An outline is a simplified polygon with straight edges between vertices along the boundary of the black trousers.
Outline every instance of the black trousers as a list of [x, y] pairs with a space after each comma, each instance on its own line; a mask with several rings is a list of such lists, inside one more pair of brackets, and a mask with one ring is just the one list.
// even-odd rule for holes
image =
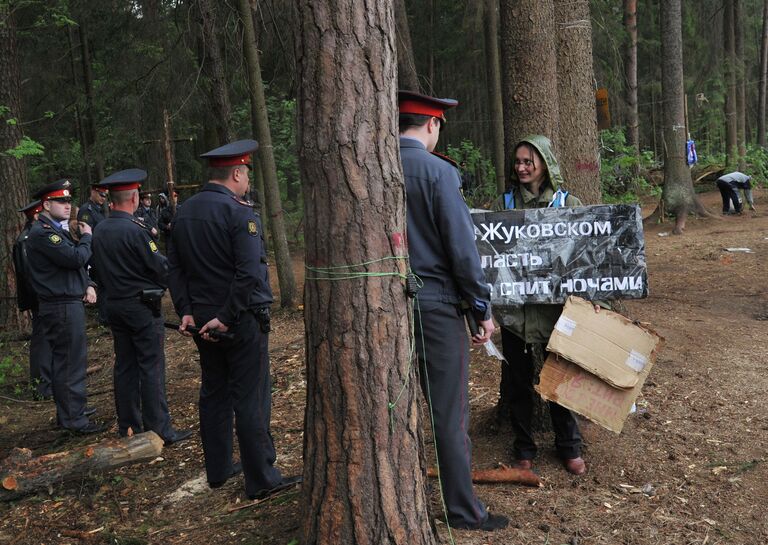
[[738, 213], [742, 211], [742, 202], [737, 190], [732, 187], [727, 181], [717, 180], [717, 186], [721, 194], [722, 202], [723, 204], [722, 211], [725, 215], [730, 209], [731, 203], [732, 201], [734, 210]]
[[[502, 328], [502, 339], [503, 353], [507, 363], [502, 363], [503, 371], [509, 373], [511, 392], [512, 427], [515, 434], [513, 449], [515, 458], [530, 460], [536, 456], [537, 449], [532, 428], [532, 418], [534, 405], [540, 398], [537, 392], [533, 389], [535, 368], [532, 350], [524, 341], [505, 328]], [[567, 409], [553, 402], [549, 402], [550, 415], [555, 435], [555, 444], [558, 455], [563, 459], [578, 458], [581, 453], [582, 438], [574, 415]]]
[[31, 309], [32, 323], [32, 333], [30, 341], [30, 381], [34, 385], [37, 395], [44, 397], [49, 397], [53, 395], [52, 386], [52, 356], [50, 347], [43, 332], [38, 307]]
[[456, 305], [437, 302], [417, 300], [414, 304], [416, 348], [420, 366], [420, 375], [423, 392], [432, 412], [436, 448], [441, 478], [443, 498], [448, 512], [449, 523], [475, 525], [484, 522], [488, 516], [486, 509], [474, 493], [471, 477], [471, 441], [468, 434], [470, 415], [468, 388], [469, 356], [469, 341], [463, 316]]
[[[195, 336], [200, 356], [202, 375], [199, 403], [200, 427], [208, 482], [223, 481], [232, 473], [233, 423], [237, 434], [247, 494], [254, 495], [260, 491], [272, 488], [282, 482], [282, 474], [274, 466], [276, 455], [270, 429], [271, 407], [271, 382], [268, 349], [268, 334], [261, 331], [259, 323], [252, 312], [244, 312], [229, 330], [236, 338], [231, 341], [209, 342]], [[199, 328], [213, 318], [212, 314], [196, 311], [193, 316]]]
[[85, 327], [85, 309], [82, 301], [68, 301], [66, 302], [40, 302], [39, 311], [40, 331], [46, 343], [50, 348], [52, 361], [51, 368], [51, 377], [52, 389], [57, 411], [57, 422], [63, 428], [77, 430], [87, 425], [90, 420], [83, 414], [86, 403], [86, 384], [87, 350]]
[[121, 436], [126, 436], [130, 427], [134, 433], [152, 430], [164, 439], [170, 439], [173, 434], [166, 396], [165, 381], [164, 329], [162, 317], [154, 317], [151, 310], [136, 298], [134, 299], [110, 301], [107, 306], [107, 316], [114, 340], [115, 360], [113, 381], [118, 427]]

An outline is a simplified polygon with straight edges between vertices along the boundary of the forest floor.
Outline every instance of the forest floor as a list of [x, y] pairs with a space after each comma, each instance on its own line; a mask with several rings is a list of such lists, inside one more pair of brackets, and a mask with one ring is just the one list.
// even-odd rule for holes
[[[545, 486], [535, 489], [509, 485], [477, 485], [477, 493], [493, 512], [509, 515], [510, 528], [493, 533], [453, 531], [453, 538], [458, 544], [627, 545], [755, 545], [768, 543], [768, 400], [768, 290], [765, 279], [768, 249], [768, 191], [756, 191], [758, 211], [736, 217], [689, 219], [684, 236], [665, 236], [672, 224], [645, 226], [650, 295], [647, 299], [623, 303], [629, 317], [648, 323], [667, 340], [644, 388], [638, 414], [631, 415], [620, 436], [588, 422], [582, 422], [588, 473], [580, 478], [566, 473], [553, 453], [551, 436], [542, 436], [535, 467]], [[215, 491], [206, 488], [199, 435], [166, 449], [151, 464], [140, 464], [56, 486], [49, 491], [0, 505], [0, 544], [261, 544], [288, 545], [298, 538], [298, 488], [255, 506], [245, 498], [239, 476]], [[278, 453], [278, 464], [288, 475], [301, 473], [303, 415], [305, 398], [303, 320], [300, 310], [274, 312], [271, 359], [274, 382], [272, 430]], [[0, 390], [0, 460], [14, 447], [27, 447], [39, 454], [74, 448], [116, 434], [115, 428], [98, 436], [74, 438], [55, 429], [55, 411], [52, 402], [33, 402], [20, 386], [22, 375]], [[491, 468], [511, 461], [511, 431], [494, 423], [500, 363], [476, 348], [472, 353], [471, 400], [475, 468]], [[193, 342], [169, 331], [166, 344], [168, 397], [174, 423], [179, 429], [198, 429], [197, 402], [200, 377]], [[114, 406], [111, 391], [112, 339], [104, 328], [89, 327], [89, 365], [103, 364], [103, 369], [89, 377], [90, 404], [98, 408], [97, 419], [114, 423]], [[0, 345], [0, 359], [25, 363], [28, 341], [13, 341]], [[711, 191], [700, 195], [711, 211], [719, 212], [720, 194]], [[436, 523], [443, 543], [450, 543], [445, 524]], [[725, 251], [732, 247], [749, 247], [753, 253]], [[303, 279], [303, 265], [297, 257], [298, 280]], [[202, 484], [195, 493], [183, 494], [195, 484]]]

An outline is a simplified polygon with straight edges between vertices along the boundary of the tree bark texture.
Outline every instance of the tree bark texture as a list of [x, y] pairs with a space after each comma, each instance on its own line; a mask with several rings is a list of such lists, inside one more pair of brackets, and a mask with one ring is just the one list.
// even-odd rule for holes
[[[435, 544], [428, 516], [423, 467], [419, 454], [421, 429], [416, 367], [409, 360], [410, 331], [403, 282], [392, 273], [404, 272], [405, 238], [405, 196], [398, 150], [396, 90], [396, 53], [393, 0], [299, 0], [296, 48], [299, 70], [298, 113], [300, 168], [304, 193], [307, 276], [305, 294], [307, 382], [301, 531], [304, 545], [342, 543], [346, 545]], [[336, 280], [321, 279], [330, 272], [339, 273]], [[363, 272], [384, 274], [380, 276], [359, 277]]]
[[421, 92], [415, 62], [406, 6], [404, 0], [395, 0], [395, 13], [397, 45], [398, 75], [399, 89]]
[[505, 155], [504, 148], [504, 123], [501, 84], [501, 65], [499, 47], [499, 0], [485, 0], [485, 52], [488, 88], [489, 111], [491, 119], [493, 162], [496, 173], [497, 191], [500, 195], [506, 188]]
[[[93, 160], [97, 178], [99, 180], [103, 179], [105, 175], [103, 160], [99, 152], [96, 147], [97, 138], [96, 117], [93, 92], [93, 83], [91, 50], [85, 18], [83, 17], [79, 22], [79, 32], [81, 43], [81, 59], [83, 74], [83, 82], [85, 98], [86, 99], [85, 132], [87, 140], [88, 150], [87, 154]], [[90, 169], [90, 165], [85, 166]], [[87, 196], [87, 192], [82, 196]]]
[[280, 292], [280, 302], [282, 307], [293, 307], [296, 289], [292, 263], [287, 240], [284, 218], [273, 148], [258, 52], [251, 8], [248, 0], [238, 0], [238, 7], [244, 32], [243, 48], [248, 66], [248, 79], [251, 97], [253, 131], [259, 143], [258, 155], [260, 168], [262, 172], [266, 210], [269, 217], [269, 225], [271, 230]]
[[624, 71], [625, 83], [624, 90], [627, 130], [626, 129], [627, 143], [635, 148], [636, 153], [639, 157], [640, 144], [639, 139], [638, 96], [637, 67], [637, 41], [638, 37], [637, 20], [637, 0], [624, 0], [624, 25], [626, 32], [626, 37], [624, 45]]
[[221, 33], [216, 22], [216, 8], [212, 0], [198, 0], [200, 11], [203, 43], [202, 52], [202, 62], [209, 79], [209, 96], [212, 107], [212, 121], [215, 125], [217, 136], [219, 141], [217, 145], [223, 145], [233, 140], [233, 134], [231, 130], [231, 106], [228, 93], [228, 89], [221, 49], [220, 37]]
[[502, 92], [504, 108], [504, 127], [506, 158], [505, 174], [509, 174], [514, 146], [524, 137], [531, 134], [542, 134], [552, 139], [556, 152], [558, 148], [558, 127], [560, 122], [557, 93], [557, 70], [554, 5], [553, 0], [501, 0], [500, 15], [501, 24]]
[[[23, 217], [17, 210], [25, 205], [29, 200], [26, 165], [24, 159], [17, 159], [6, 153], [0, 153], [0, 186], [3, 192], [3, 197], [0, 201], [0, 221], [2, 225], [2, 267], [0, 267], [0, 323], [8, 330], [25, 328], [28, 322], [24, 314], [18, 311], [16, 304], [16, 287], [15, 276], [11, 257], [13, 244], [24, 224]], [[17, 147], [23, 136], [20, 124], [21, 120], [21, 106], [20, 77], [15, 22], [8, 2], [0, 2], [0, 106], [5, 107], [0, 119], [0, 152]]]
[[764, 0], [763, 7], [763, 19], [761, 45], [760, 63], [758, 83], [758, 108], [757, 131], [757, 141], [759, 146], [766, 148], [766, 90], [768, 86], [768, 0]]
[[737, 130], [738, 149], [739, 159], [738, 164], [741, 171], [745, 170], [746, 166], [746, 70], [744, 51], [744, 31], [743, 4], [742, 0], [734, 0], [734, 30], [736, 61], [736, 96]]
[[557, 78], [558, 107], [560, 118], [558, 131], [559, 141], [559, 152], [558, 157], [566, 188], [586, 204], [596, 204], [601, 202], [597, 125], [592, 54], [592, 35], [589, 0], [554, 0], [556, 26]]
[[7, 458], [0, 462], [0, 501], [8, 501], [49, 488], [62, 482], [71, 481], [93, 472], [111, 469], [154, 459], [161, 453], [163, 446], [163, 439], [151, 431], [120, 439], [109, 439], [72, 450], [33, 457], [30, 450], [16, 447]]
[[725, 114], [726, 144], [726, 163], [728, 168], [736, 168], [738, 161], [738, 141], [736, 96], [737, 92], [736, 75], [736, 57], [734, 29], [734, 0], [723, 0], [724, 71], [724, 79], [726, 87]]
[[681, 0], [666, 0], [661, 3], [662, 82], [664, 158], [664, 182], [662, 198], [666, 211], [676, 216], [675, 234], [682, 234], [688, 212], [703, 211], [694, 194], [690, 171], [686, 163], [686, 142], [684, 100], [683, 61], [681, 7]]

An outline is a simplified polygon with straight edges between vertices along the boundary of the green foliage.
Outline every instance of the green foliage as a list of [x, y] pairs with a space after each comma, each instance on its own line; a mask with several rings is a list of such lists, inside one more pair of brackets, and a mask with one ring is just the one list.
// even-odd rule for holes
[[601, 131], [600, 138], [602, 143], [600, 176], [603, 202], [611, 204], [637, 202], [639, 194], [660, 193], [660, 188], [653, 187], [639, 174], [642, 170], [654, 166], [652, 152], [648, 151], [641, 152], [638, 158], [633, 147], [627, 145], [624, 132], [620, 127]]
[[12, 156], [17, 159], [21, 159], [32, 156], [40, 156], [44, 154], [44, 146], [24, 135], [18, 145], [14, 148], [6, 150], [3, 154]]
[[446, 155], [455, 161], [459, 166], [462, 178], [462, 183], [465, 198], [470, 207], [486, 207], [497, 197], [496, 175], [492, 160], [483, 155], [482, 150], [469, 140], [462, 140], [458, 146], [448, 145]]
[[768, 150], [756, 145], [749, 145], [747, 148], [746, 162], [749, 166], [747, 174], [751, 175], [753, 183], [768, 188]]
[[5, 355], [0, 361], [0, 386], [4, 386], [10, 383], [11, 379], [16, 379], [22, 376], [23, 372], [23, 368], [17, 359], [11, 355]]

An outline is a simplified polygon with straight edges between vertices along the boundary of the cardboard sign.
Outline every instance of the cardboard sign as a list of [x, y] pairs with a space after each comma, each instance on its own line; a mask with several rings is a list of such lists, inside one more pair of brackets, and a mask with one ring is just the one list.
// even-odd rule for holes
[[487, 281], [491, 287], [491, 300], [495, 316], [503, 321], [504, 307], [516, 307], [525, 303], [555, 304], [564, 302], [569, 295], [577, 295], [590, 300], [607, 300], [623, 298], [642, 298], [648, 295], [646, 262], [641, 212], [638, 205], [595, 205], [570, 208], [515, 209], [498, 212], [476, 212], [471, 215], [475, 224], [476, 242]]
[[539, 384], [535, 385], [535, 389], [543, 398], [557, 403], [579, 414], [616, 433], [620, 433], [626, 420], [632, 405], [636, 400], [662, 346], [665, 339], [648, 329], [635, 324], [621, 315], [602, 309], [597, 314], [590, 303], [571, 297], [565, 306], [561, 317], [547, 347], [550, 353], [541, 371]]

